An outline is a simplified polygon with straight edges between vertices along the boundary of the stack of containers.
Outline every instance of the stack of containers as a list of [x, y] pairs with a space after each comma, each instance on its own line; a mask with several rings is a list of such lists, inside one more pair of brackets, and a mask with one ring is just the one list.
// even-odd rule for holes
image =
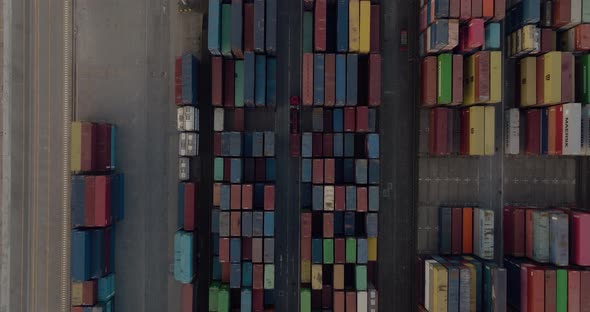
[[302, 100], [303, 118], [312, 120], [312, 132], [302, 132], [300, 153], [302, 157], [301, 168], [301, 282], [300, 303], [301, 311], [331, 310], [336, 312], [353, 311], [378, 311], [377, 270], [377, 248], [380, 170], [380, 159], [378, 125], [378, 108], [381, 102], [380, 5], [367, 0], [311, 1], [305, 0], [304, 4], [303, 23], [303, 93]]
[[544, 306], [545, 311], [585, 311], [590, 309], [590, 299], [587, 295], [590, 291], [590, 213], [564, 208], [543, 209], [531, 207], [507, 206], [504, 210], [504, 252], [506, 256], [504, 264], [508, 271], [508, 304], [521, 311], [542, 311]]
[[199, 146], [199, 114], [197, 92], [198, 60], [192, 53], [185, 53], [175, 59], [175, 103], [177, 107], [177, 131], [179, 131], [178, 141], [179, 165], [179, 175], [177, 211], [177, 231], [174, 237], [174, 276], [176, 280], [183, 284], [182, 299], [184, 311], [192, 311], [193, 301], [193, 287], [192, 283], [196, 272], [196, 240], [195, 236], [198, 199], [198, 184], [191, 180], [191, 163], [198, 154]]
[[518, 86], [515, 95], [515, 108], [507, 109], [505, 126], [507, 131], [505, 150], [507, 154], [546, 155], [590, 155], [590, 106], [584, 105], [590, 102], [590, 94], [588, 90], [588, 80], [590, 60], [590, 24], [583, 24], [590, 22], [590, 3], [581, 0], [565, 1], [555, 1], [523, 0], [510, 6], [507, 16], [506, 28], [509, 55], [515, 59]]
[[214, 142], [213, 150], [214, 160], [214, 174], [212, 224], [212, 241], [213, 251], [211, 283], [209, 289], [209, 311], [274, 311], [274, 254], [275, 134], [271, 131], [254, 132], [246, 131], [245, 122], [247, 116], [256, 120], [258, 114], [268, 116], [268, 112], [274, 112], [276, 104], [277, 61], [276, 57], [277, 0], [231, 1], [209, 0], [208, 49], [212, 56], [212, 94]]
[[106, 311], [112, 311], [115, 289], [114, 261], [115, 241], [115, 222], [124, 219], [124, 178], [122, 174], [113, 172], [115, 168], [115, 146], [116, 128], [112, 124], [74, 121], [71, 125], [71, 161], [70, 166], [72, 174], [71, 179], [71, 220], [72, 224], [71, 245], [72, 311], [80, 312], [92, 307], [101, 308]]
[[471, 1], [449, 0], [421, 0], [419, 50], [421, 58], [421, 120], [428, 125], [428, 154], [433, 155], [493, 155], [495, 150], [495, 104], [502, 102], [502, 75], [501, 22], [505, 14], [505, 0], [479, 0]]

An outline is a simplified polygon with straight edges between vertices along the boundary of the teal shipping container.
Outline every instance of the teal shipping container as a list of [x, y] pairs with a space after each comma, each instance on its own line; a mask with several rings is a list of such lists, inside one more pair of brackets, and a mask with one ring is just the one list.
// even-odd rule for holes
[[174, 242], [174, 276], [176, 280], [182, 283], [191, 283], [194, 276], [194, 248], [193, 233], [183, 231], [179, 231], [175, 233]]

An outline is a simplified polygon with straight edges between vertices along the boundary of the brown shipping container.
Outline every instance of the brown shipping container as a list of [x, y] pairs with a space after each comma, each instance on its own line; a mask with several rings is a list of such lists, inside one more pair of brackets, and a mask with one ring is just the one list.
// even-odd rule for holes
[[274, 210], [275, 208], [275, 186], [273, 185], [265, 185], [264, 188], [264, 210]]
[[223, 80], [224, 78], [223, 90], [224, 88], [223, 102], [225, 107], [234, 107], [234, 95], [235, 89], [234, 85], [235, 77], [235, 63], [233, 59], [226, 59], [224, 62], [224, 75]]
[[323, 138], [322, 133], [313, 133], [312, 136], [312, 156], [315, 157], [322, 157], [323, 153]]
[[590, 24], [581, 24], [575, 27], [575, 50], [578, 51], [586, 51], [590, 50]]
[[541, 40], [540, 53], [544, 53], [557, 50], [556, 45], [556, 32], [553, 30], [549, 28], [541, 28]]
[[220, 199], [221, 187], [221, 183], [214, 183], [213, 188], [213, 206], [219, 207], [220, 205]]
[[335, 186], [335, 210], [338, 211], [344, 211], [345, 209], [345, 187], [343, 186]]
[[241, 248], [242, 256], [242, 260], [247, 261], [252, 261], [252, 246], [253, 238], [249, 237], [243, 237], [241, 238], [242, 244], [242, 250]]
[[346, 291], [346, 312], [356, 312], [357, 304], [356, 302], [357, 296], [356, 292], [352, 291], [348, 291], [347, 293]]
[[231, 270], [230, 263], [228, 262], [223, 262], [225, 263], [221, 263], [221, 270], [222, 276], [221, 281], [225, 283], [229, 283], [230, 279], [230, 268]]
[[344, 131], [347, 132], [354, 132], [355, 130], [355, 115], [356, 111], [355, 107], [346, 107], [344, 110]]
[[472, 5], [471, 10], [472, 8], [471, 15], [472, 13], [472, 18], [481, 18], [483, 15], [483, 0], [472, 0]]
[[95, 194], [96, 176], [85, 176], [85, 180], [84, 201], [85, 199], [84, 208], [85, 215], [84, 220], [84, 224], [88, 226], [93, 226], [95, 223]]
[[223, 263], [224, 262], [228, 262], [230, 261], [229, 254], [229, 242], [230, 242], [229, 238], [224, 237], [219, 239], [219, 261]]
[[380, 4], [371, 4], [370, 27], [370, 53], [380, 53]]
[[559, 28], [566, 25], [566, 24], [570, 23], [571, 19], [571, 0], [561, 0], [557, 1], [553, 1], [553, 19], [552, 28]]
[[336, 312], [345, 312], [345, 295], [344, 291], [335, 291], [333, 301], [334, 299], [334, 306], [333, 311]]
[[305, 106], [311, 106], [313, 103], [313, 76], [314, 72], [313, 63], [313, 53], [304, 53], [303, 60], [303, 92], [302, 104]]
[[300, 152], [301, 141], [300, 136], [299, 134], [290, 134], [290, 156], [295, 157], [299, 157], [301, 153]]
[[356, 109], [356, 132], [368, 132], [369, 130], [369, 126], [368, 107], [366, 106], [358, 106]]
[[193, 294], [194, 296], [193, 289], [193, 284], [183, 284], [182, 287], [182, 311], [185, 312], [192, 312], [193, 310]]
[[253, 276], [252, 280], [253, 284], [252, 285], [253, 289], [263, 289], [263, 284], [264, 266], [261, 264], [254, 264], [253, 267]]
[[230, 188], [230, 209], [233, 210], [240, 210], [241, 208], [241, 192], [242, 192], [240, 184], [232, 184]]
[[462, 1], [458, 0], [450, 0], [449, 3], [449, 17], [454, 19], [459, 18], [460, 14], [460, 2]]
[[314, 48], [315, 52], [322, 52], [326, 51], [326, 28], [327, 0], [316, 0], [315, 6], [314, 19]]
[[244, 209], [248, 210], [253, 208], [253, 186], [250, 184], [246, 184], [242, 185], [242, 194], [241, 203], [242, 209]]
[[334, 217], [333, 213], [329, 212], [328, 213], [324, 213], [323, 218], [323, 237], [326, 238], [330, 238], [334, 236], [333, 230], [334, 228]]
[[313, 159], [312, 162], [312, 182], [315, 184], [323, 184], [324, 182], [323, 175], [324, 171], [323, 167], [324, 167], [323, 159]]
[[240, 237], [241, 235], [241, 212], [239, 211], [232, 211], [230, 214], [230, 235], [233, 237]]
[[574, 81], [574, 70], [575, 60], [573, 54], [569, 52], [562, 52], [561, 55], [562, 63], [561, 90], [562, 102], [566, 103], [568, 102], [572, 102], [575, 100]]
[[323, 156], [326, 157], [332, 157], [333, 155], [333, 134], [331, 133], [324, 133], [323, 136]]
[[214, 156], [222, 156], [221, 153], [221, 133], [219, 132], [214, 132], [213, 137], [213, 150]]
[[211, 69], [211, 91], [212, 93], [211, 98], [211, 102], [213, 106], [222, 106], [223, 92], [223, 57], [212, 57], [211, 64], [212, 68]]
[[368, 105], [371, 106], [379, 106], [381, 102], [381, 54], [370, 54], [369, 59], [369, 68]]
[[357, 187], [357, 212], [366, 212], [368, 204], [367, 200], [367, 188], [365, 187]]
[[344, 265], [342, 264], [335, 264], [333, 267], [333, 288], [336, 290], [340, 290], [344, 289]]
[[96, 167], [96, 160], [94, 156], [96, 149], [97, 126], [95, 123], [83, 122], [81, 125], [81, 171], [93, 171]]
[[545, 270], [545, 311], [549, 312], [550, 311], [556, 311], [556, 270]]
[[580, 296], [580, 305], [581, 311], [585, 312], [590, 311], [590, 296], [587, 295], [589, 290], [590, 290], [590, 271], [585, 270], [587, 271], [581, 271], [580, 274], [580, 287], [581, 293], [585, 294]]
[[494, 5], [494, 16], [491, 21], [498, 22], [505, 18], [506, 4], [506, 0], [495, 0]]
[[324, 96], [325, 106], [334, 106], [335, 104], [335, 54], [325, 54], [325, 74], [324, 81], [325, 85]]
[[311, 261], [311, 252], [312, 254], [311, 247], [311, 238], [302, 238], [301, 241], [301, 260], [304, 261]]
[[334, 241], [334, 262], [337, 263], [341, 263], [341, 264], [345, 263], [345, 240], [342, 238], [336, 238]]
[[261, 238], [253, 238], [252, 241], [252, 262], [255, 263], [262, 263], [263, 261], [263, 239]]
[[234, 122], [233, 129], [234, 131], [243, 132], [245, 128], [244, 127], [244, 109], [242, 108], [236, 108], [234, 111]]
[[545, 80], [544, 71], [544, 55], [542, 55], [536, 58], [536, 103], [539, 104], [543, 104], [544, 102], [544, 78]]
[[312, 234], [312, 214], [308, 212], [305, 212], [301, 214], [301, 237], [304, 238], [311, 238]]
[[243, 23], [244, 49], [245, 52], [254, 52], [254, 8], [253, 3], [243, 3], [244, 17]]
[[489, 101], [490, 96], [490, 56], [489, 51], [481, 51], [476, 53], [475, 68], [475, 74], [477, 78], [475, 81], [475, 97], [476, 103], [480, 103]]
[[458, 54], [454, 54], [452, 61], [453, 70], [452, 75], [453, 75], [452, 88], [452, 104], [462, 104], [463, 100], [463, 55]]
[[423, 59], [422, 64], [421, 72], [422, 76], [422, 83], [421, 87], [422, 93], [422, 105], [427, 107], [437, 105], [437, 57], [433, 56], [428, 56]]
[[471, 19], [472, 13], [472, 5], [471, 0], [460, 0], [461, 2], [460, 18], [463, 22], [464, 21]]
[[329, 184], [334, 184], [335, 182], [335, 160], [332, 158], [328, 158], [324, 159], [324, 183]]

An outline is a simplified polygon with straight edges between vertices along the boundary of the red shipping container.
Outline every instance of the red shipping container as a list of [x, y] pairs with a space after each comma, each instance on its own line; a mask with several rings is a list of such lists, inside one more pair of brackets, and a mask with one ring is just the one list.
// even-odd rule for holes
[[437, 56], [428, 56], [423, 59], [421, 69], [422, 80], [421, 87], [422, 92], [421, 101], [422, 106], [428, 107], [433, 106], [437, 104]]
[[252, 262], [255, 263], [262, 263], [263, 261], [263, 239], [261, 238], [253, 238], [252, 241]]
[[312, 254], [311, 247], [311, 238], [302, 238], [301, 241], [301, 258], [302, 262], [304, 260], [311, 261], [311, 252]]
[[97, 170], [105, 171], [110, 169], [111, 159], [111, 124], [102, 123], [97, 125], [96, 153]]
[[235, 89], [234, 85], [235, 77], [235, 63], [233, 59], [225, 59], [223, 66], [224, 70], [223, 77], [224, 82], [223, 83], [224, 94], [223, 95], [223, 105], [230, 108], [234, 106], [234, 95]]
[[231, 266], [230, 262], [225, 262], [221, 263], [221, 272], [222, 278], [221, 276], [221, 281], [225, 283], [229, 283], [230, 279], [230, 272]]
[[184, 222], [183, 229], [186, 231], [192, 231], [195, 229], [197, 221], [196, 219], [197, 217], [196, 213], [197, 195], [198, 189], [196, 183], [184, 183]]
[[193, 284], [182, 284], [182, 311], [185, 312], [192, 312], [193, 310], [193, 301], [194, 295], [193, 288]]
[[483, 15], [483, 1], [481, 0], [472, 0], [472, 8], [471, 12], [472, 18], [481, 18]]
[[563, 105], [559, 105], [555, 107], [557, 108], [556, 112], [556, 116], [555, 121], [556, 119], [555, 134], [555, 154], [557, 155], [561, 155], [563, 151]]
[[480, 51], [475, 54], [475, 74], [479, 77], [475, 82], [475, 102], [485, 102], [489, 100], [490, 96], [490, 55], [489, 51]]
[[453, 79], [452, 84], [452, 104], [462, 104], [463, 100], [463, 55], [457, 54], [453, 54], [452, 65], [452, 71], [453, 69], [452, 75]]
[[110, 176], [96, 176], [95, 181], [95, 205], [94, 226], [98, 226], [101, 227], [109, 225], [111, 221], [110, 200]]
[[575, 36], [574, 34], [575, 40], [575, 50], [578, 51], [586, 51], [590, 50], [590, 24], [580, 24], [575, 27]]
[[536, 267], [532, 264], [528, 263], [522, 263], [520, 267], [520, 298], [523, 298], [520, 301], [521, 306], [520, 307], [520, 311], [529, 311], [528, 308], [528, 300], [525, 298], [528, 298], [528, 278], [530, 270], [534, 269]]
[[369, 127], [368, 123], [369, 123], [368, 111], [368, 107], [366, 106], [359, 106], [357, 107], [356, 108], [356, 132], [367, 132], [369, 131]]
[[72, 307], [71, 312], [81, 312], [85, 311], [82, 309], [84, 308], [79, 306], [77, 307]]
[[432, 155], [446, 155], [450, 153], [448, 143], [448, 119], [449, 109], [441, 107], [437, 107], [430, 110], [430, 124], [429, 147], [429, 153]]
[[511, 213], [513, 214], [512, 219], [514, 226], [514, 231], [512, 232], [513, 236], [512, 241], [512, 255], [516, 257], [523, 257], [525, 254], [525, 210], [518, 208]]
[[[425, 5], [421, 7], [419, 15], [419, 31], [420, 33], [426, 30], [428, 25], [427, 9], [428, 7], [429, 6]], [[373, 22], [371, 18], [371, 23]], [[370, 52], [373, 53], [373, 51]], [[372, 45], [372, 40], [371, 43]]]
[[542, 110], [538, 109], [531, 109], [526, 111], [526, 153], [530, 155], [538, 155], [540, 152], [540, 122], [541, 114]]
[[324, 133], [323, 136], [323, 156], [326, 157], [332, 157], [333, 155], [333, 133]]
[[300, 157], [301, 154], [300, 149], [300, 141], [301, 143], [300, 135], [298, 134], [291, 134], [290, 137], [290, 156], [293, 157]]
[[332, 238], [334, 235], [334, 231], [333, 233], [334, 227], [334, 217], [333, 213], [324, 213], [323, 218], [323, 237], [326, 238]]
[[451, 250], [452, 254], [458, 255], [462, 253], [462, 227], [463, 219], [462, 212], [463, 208], [458, 208], [454, 207], [456, 208], [452, 208], [452, 220], [451, 243]]
[[333, 311], [336, 312], [345, 312], [345, 293], [342, 291], [335, 291], [333, 301], [334, 299], [334, 306]]
[[514, 227], [514, 222], [513, 213], [514, 207], [510, 206], [505, 206], [503, 209], [503, 239], [504, 255], [512, 255], [513, 245], [514, 243], [513, 238], [513, 234], [515, 230]]
[[472, 13], [472, 4], [471, 0], [460, 0], [461, 3], [459, 4], [461, 5], [460, 12], [460, 18], [462, 21], [466, 21], [470, 19], [471, 19]]
[[84, 281], [83, 284], [83, 292], [82, 305], [85, 305], [90, 306], [95, 304], [97, 300], [97, 280], [92, 280], [88, 281]]
[[211, 102], [213, 106], [222, 106], [223, 92], [223, 58], [218, 56], [214, 56], [211, 60], [211, 80], [212, 78], [211, 85]]
[[219, 261], [222, 263], [227, 262], [228, 264], [230, 260], [229, 253], [229, 246], [230, 242], [229, 238], [223, 237], [219, 239]]
[[230, 214], [230, 235], [233, 237], [240, 237], [241, 235], [241, 212], [239, 211], [232, 211]]
[[532, 260], [533, 254], [533, 209], [527, 209], [525, 212], [525, 245], [525, 249], [526, 257], [531, 258]]
[[328, 158], [324, 159], [324, 183], [329, 184], [334, 184], [335, 182], [335, 160], [332, 158]]
[[335, 106], [335, 54], [325, 54], [325, 71], [324, 84], [325, 82], [324, 90], [325, 94], [324, 95], [325, 106]]
[[357, 304], [356, 302], [357, 296], [356, 292], [352, 291], [353, 292], [348, 291], [347, 293], [346, 291], [346, 312], [356, 312]]
[[224, 164], [223, 169], [223, 181], [230, 181], [231, 179], [231, 159], [229, 158], [224, 158], [223, 160]]
[[[580, 301], [581, 301], [580, 275], [580, 271], [569, 270], [568, 273], [568, 288], [567, 292], [568, 296], [568, 312], [572, 312], [581, 311]], [[589, 296], [586, 292], [583, 296]]]
[[357, 187], [357, 212], [366, 212], [367, 210], [368, 202], [367, 193], [367, 187]]
[[244, 127], [244, 109], [242, 108], [236, 108], [234, 111], [234, 124], [233, 129], [234, 131], [243, 132], [245, 128]]
[[314, 25], [314, 48], [316, 52], [322, 52], [326, 51], [326, 38], [327, 0], [315, 0]]
[[368, 97], [368, 106], [379, 106], [381, 102], [381, 54], [370, 54], [369, 58], [369, 62]]
[[556, 311], [556, 294], [557, 290], [556, 283], [556, 271], [549, 269], [545, 271], [545, 311], [549, 312], [550, 311]]
[[322, 133], [313, 133], [312, 136], [312, 156], [315, 157], [322, 157], [323, 153], [323, 138]]
[[264, 289], [260, 288], [254, 288], [252, 291], [252, 311], [255, 312], [263, 312], [264, 306]]
[[483, 0], [482, 15], [482, 17], [486, 20], [493, 18], [494, 14], [494, 0]]
[[504, 19], [506, 14], [506, 0], [495, 0], [494, 7], [494, 16], [491, 21], [498, 22]]
[[313, 73], [314, 75], [313, 54], [311, 53], [304, 53], [303, 58], [303, 84], [302, 88], [303, 92], [302, 104], [305, 106], [311, 106], [313, 103]]
[[252, 286], [254, 290], [259, 289], [263, 289], [263, 285], [264, 265], [262, 264], [254, 264], [253, 267], [253, 279], [252, 277], [253, 286]]
[[241, 208], [241, 192], [242, 192], [240, 184], [232, 184], [230, 188], [230, 209], [233, 210], [240, 210]]
[[308, 212], [305, 212], [301, 214], [301, 237], [304, 238], [311, 238], [312, 234], [312, 214]]
[[355, 125], [355, 119], [356, 111], [355, 107], [346, 107], [344, 110], [344, 131], [347, 132], [354, 132], [356, 128]]
[[313, 159], [312, 162], [312, 182], [315, 184], [323, 184], [324, 182], [324, 176], [323, 178], [324, 170], [324, 164], [323, 159]]
[[[575, 100], [574, 87], [575, 82], [574, 77], [574, 72], [575, 60], [573, 54], [569, 52], [561, 52], [562, 63], [561, 90], [562, 98], [562, 102], [572, 102]], [[590, 26], [590, 24], [586, 25]]]
[[265, 185], [264, 188], [264, 210], [274, 210], [275, 208], [275, 185]]
[[87, 122], [83, 122], [81, 125], [81, 171], [91, 171], [95, 170], [96, 166], [95, 152], [96, 146], [96, 138], [97, 128], [96, 124]]
[[544, 72], [544, 55], [542, 55], [538, 57], [537, 56], [536, 61], [536, 100], [537, 104], [543, 104], [544, 102], [544, 83], [545, 79]]
[[84, 224], [87, 226], [94, 226], [95, 222], [95, 190], [96, 180], [95, 176], [85, 176], [85, 191], [84, 189], [85, 194], [84, 213]]
[[244, 13], [243, 28], [244, 52], [254, 52], [254, 3], [244, 3], [243, 6]]
[[460, 153], [463, 155], [468, 155], [470, 147], [469, 144], [470, 122], [469, 124], [469, 109], [462, 109], [461, 112], [461, 116], [460, 145]]
[[243, 237], [241, 238], [242, 246], [242, 250], [241, 248], [242, 256], [242, 260], [247, 261], [252, 261], [252, 250], [253, 242], [251, 237]]
[[380, 6], [377, 4], [371, 4], [370, 27], [370, 53], [380, 53]]
[[265, 182], [266, 180], [266, 160], [263, 158], [258, 157], [260, 158], [255, 158], [255, 180], [258, 182]]
[[214, 132], [213, 135], [213, 150], [214, 156], [222, 156], [221, 153], [221, 133], [219, 132]]
[[180, 57], [176, 57], [175, 60], [175, 104], [178, 105], [182, 105], [182, 58]]
[[341, 264], [345, 263], [345, 240], [342, 238], [336, 238], [334, 241], [334, 263]]
[[[471, 50], [480, 48], [483, 44], [485, 39], [484, 24], [484, 20], [476, 18], [468, 21], [467, 36], [467, 49]], [[489, 63], [489, 56], [488, 57], [488, 65]], [[489, 54], [489, 50], [488, 53]]]
[[242, 186], [242, 195], [241, 202], [242, 209], [248, 210], [253, 208], [253, 186], [250, 184], [245, 184], [243, 185]]
[[527, 279], [527, 296], [525, 300], [527, 300], [528, 311], [544, 311], [545, 299], [545, 287], [544, 282], [545, 278], [543, 269], [533, 269], [528, 270], [529, 273]]
[[325, 309], [331, 309], [333, 305], [332, 300], [332, 296], [333, 290], [331, 286], [329, 285], [323, 285], [322, 290], [322, 308]]
[[572, 255], [571, 260], [573, 264], [584, 266], [590, 266], [590, 214], [578, 212], [574, 212], [571, 216], [571, 241]]
[[344, 211], [345, 209], [345, 186], [335, 186], [335, 210], [338, 211]]
[[581, 271], [580, 274], [580, 293], [586, 295], [581, 296], [580, 301], [580, 309], [585, 312], [590, 311], [590, 296], [588, 296], [590, 289], [590, 271]]
[[553, 3], [553, 16], [552, 14], [553, 19], [552, 28], [559, 28], [564, 26], [570, 23], [571, 19], [571, 0], [554, 0]]

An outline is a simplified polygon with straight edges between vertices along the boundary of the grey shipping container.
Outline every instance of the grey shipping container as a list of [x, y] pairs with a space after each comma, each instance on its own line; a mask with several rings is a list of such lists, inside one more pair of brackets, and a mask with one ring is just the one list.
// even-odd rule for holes
[[264, 263], [274, 263], [274, 238], [264, 238], [264, 240], [263, 245], [264, 243], [263, 252], [263, 259]]
[[366, 264], [368, 261], [368, 249], [367, 240], [363, 238], [358, 238], [357, 241], [357, 263], [362, 264]]
[[230, 262], [233, 263], [240, 263], [241, 261], [241, 239], [239, 238], [231, 238], [230, 241]]
[[229, 136], [230, 142], [230, 147], [229, 156], [237, 157], [242, 156], [242, 134], [239, 132], [231, 132]]
[[230, 153], [231, 147], [231, 133], [229, 132], [222, 132], [220, 133], [221, 139], [221, 156], [228, 157], [226, 156], [230, 156], [231, 152]]
[[230, 213], [225, 211], [221, 211], [219, 214], [219, 233], [220, 237], [229, 237], [230, 235]]
[[254, 211], [253, 213], [253, 217], [252, 228], [253, 236], [258, 237], [264, 236], [263, 235], [263, 212], [261, 211]]
[[221, 0], [209, 0], [208, 29], [208, 48], [211, 54], [216, 55], [222, 55], [220, 50], [221, 46], [220, 40], [221, 30]]
[[230, 268], [230, 288], [239, 289], [241, 285], [241, 264], [239, 263], [231, 263]]
[[568, 226], [569, 222], [568, 217], [565, 213], [557, 212], [550, 213], [549, 228], [550, 237], [549, 239], [550, 259], [551, 263], [561, 266], [567, 266], [569, 259], [569, 233]]
[[223, 210], [229, 210], [230, 208], [230, 195], [231, 190], [230, 185], [224, 184], [223, 184], [220, 189], [220, 209]]
[[355, 179], [357, 184], [367, 184], [368, 180], [367, 173], [368, 172], [367, 167], [368, 164], [367, 159], [356, 159], [355, 164]]
[[265, 0], [254, 0], [254, 51], [257, 53], [265, 53]]
[[312, 157], [312, 133], [306, 132], [302, 134], [302, 147], [301, 151], [302, 157]]
[[370, 184], [375, 185], [379, 184], [380, 178], [380, 160], [378, 159], [370, 159], [369, 161], [368, 182]]
[[367, 237], [371, 237], [376, 238], [378, 234], [378, 214], [376, 213], [367, 213], [366, 218], [366, 225]]
[[214, 111], [214, 131], [223, 131], [224, 129], [224, 109], [222, 108], [215, 108]]
[[232, 22], [231, 47], [234, 57], [239, 58], [243, 58], [243, 48], [242, 50], [243, 43], [242, 39], [243, 29], [243, 5], [242, 0], [232, 0]]
[[380, 196], [379, 186], [370, 186], [368, 190], [368, 210], [371, 211], [378, 211], [379, 209], [379, 202]]
[[313, 91], [314, 105], [317, 106], [324, 106], [324, 85], [325, 67], [324, 60], [325, 62], [324, 54], [316, 53], [314, 56], [314, 75], [313, 82], [314, 84], [313, 88], [314, 92]]
[[324, 130], [323, 120], [324, 116], [324, 110], [321, 108], [314, 108], [312, 112], [312, 128], [313, 132], [323, 132]]
[[345, 197], [345, 204], [346, 210], [353, 211], [355, 211], [357, 207], [356, 202], [357, 204], [357, 199], [356, 194], [357, 196], [357, 191], [355, 186], [346, 186]]
[[186, 157], [180, 157], [179, 160], [179, 180], [184, 181], [189, 180], [190, 178], [190, 158]]
[[254, 52], [245, 52], [244, 55], [244, 103], [246, 107], [254, 107], [255, 101], [255, 80], [256, 60]]
[[244, 211], [243, 213], [242, 211], [242, 220], [241, 218], [242, 223], [241, 228], [242, 232], [242, 236], [247, 237], [252, 237], [252, 221], [253, 217], [252, 212], [248, 211]]
[[333, 138], [333, 156], [338, 158], [339, 157], [343, 157], [344, 153], [344, 137], [342, 133], [334, 133]]
[[242, 181], [242, 159], [238, 158], [232, 158], [230, 164], [230, 179], [231, 183], [241, 183]]
[[264, 132], [264, 156], [269, 157], [274, 157], [275, 155], [275, 133], [273, 132]]
[[549, 212], [545, 210], [538, 211], [533, 211], [533, 260], [540, 262], [548, 262], [550, 258], [549, 251]]
[[323, 186], [317, 185], [313, 185], [312, 190], [312, 209], [315, 210], [319, 210], [319, 211], [323, 210], [323, 197], [324, 199], [323, 190]]
[[263, 157], [264, 139], [264, 133], [262, 132], [253, 132], [252, 135], [253, 139], [252, 140], [252, 156], [255, 157]]
[[266, 36], [265, 41], [266, 49], [266, 53], [270, 55], [276, 55], [276, 47], [277, 35], [276, 31], [277, 27], [277, 0], [266, 0]]
[[303, 157], [302, 162], [301, 182], [306, 183], [311, 183], [312, 179], [312, 160], [309, 158], [304, 158]]
[[350, 133], [345, 133], [344, 136], [344, 157], [354, 157], [354, 134]]
[[198, 133], [183, 132], [179, 134], [179, 156], [198, 156]]
[[213, 208], [211, 214], [211, 231], [212, 233], [216, 233], [218, 234], [220, 230], [219, 217], [220, 219], [220, 213], [219, 209], [215, 208]]

